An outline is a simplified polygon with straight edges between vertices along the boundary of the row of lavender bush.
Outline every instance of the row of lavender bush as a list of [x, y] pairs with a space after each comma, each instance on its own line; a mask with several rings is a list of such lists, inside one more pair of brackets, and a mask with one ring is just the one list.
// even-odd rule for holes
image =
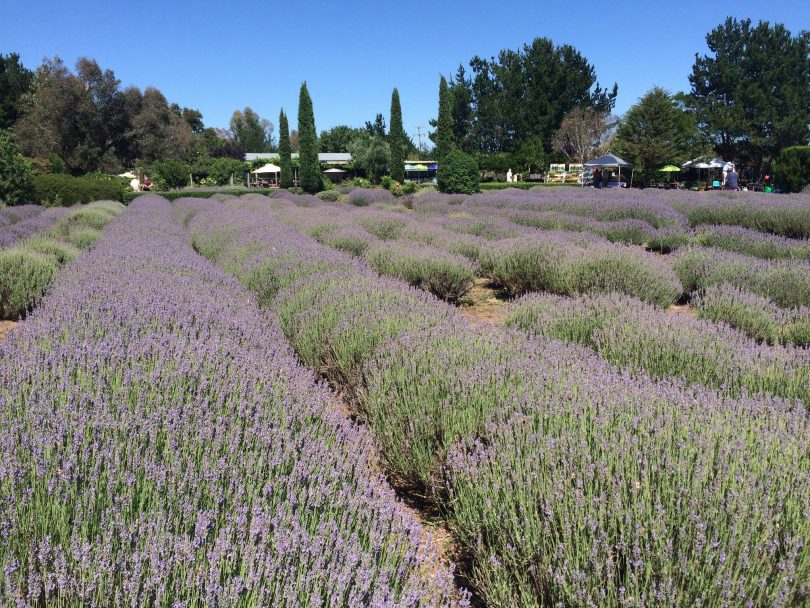
[[100, 238], [102, 229], [124, 208], [119, 202], [98, 201], [85, 206], [65, 209], [63, 213], [51, 216], [48, 210], [19, 223], [34, 222], [43, 218], [28, 238], [19, 241], [12, 247], [0, 250], [0, 319], [17, 319], [35, 305], [61, 267], [74, 259], [81, 250]]
[[375, 471], [369, 436], [338, 414], [332, 395], [298, 364], [274, 318], [251, 303], [249, 293], [194, 252], [181, 225], [174, 220], [169, 202], [156, 197], [141, 197], [108, 230], [103, 242], [64, 271], [31, 319], [0, 347], [0, 594], [3, 606], [342, 606], [435, 607], [467, 604], [454, 590], [451, 572], [437, 560], [435, 543]]
[[[451, 308], [423, 293], [378, 276], [357, 259], [325, 247], [267, 217], [275, 201], [254, 197], [225, 203], [181, 201], [177, 204], [199, 249], [211, 251], [218, 264], [229, 266], [244, 284], [263, 276], [275, 297], [268, 300], [302, 360], [351, 395], [355, 412], [365, 420], [379, 442], [388, 473], [402, 484], [411, 484], [438, 504], [469, 563], [467, 575], [487, 606], [799, 605], [808, 599], [810, 479], [808, 417], [804, 408], [770, 397], [732, 399], [698, 386], [691, 388], [617, 371], [593, 353], [563, 342], [533, 339], [515, 331], [470, 326]], [[262, 279], [252, 289], [261, 293]]]
[[810, 307], [803, 306], [798, 308], [788, 309], [779, 307], [767, 298], [726, 283], [715, 285], [709, 285], [693, 299], [692, 304], [700, 317], [728, 324], [756, 340], [773, 344], [777, 343], [792, 344], [799, 346], [810, 346]]
[[55, 222], [66, 215], [70, 211], [66, 208], [47, 208], [35, 205], [22, 205], [24, 206], [0, 209], [0, 249], [11, 247], [21, 241], [36, 234], [45, 232], [52, 227]]
[[705, 193], [684, 191], [630, 190], [601, 190], [562, 188], [540, 188], [534, 191], [512, 189], [489, 192], [471, 197], [438, 195], [430, 193], [414, 198], [414, 209], [428, 209], [450, 205], [480, 207], [484, 209], [500, 208], [512, 212], [517, 209], [535, 211], [553, 211], [600, 221], [641, 220], [654, 228], [683, 227], [718, 224], [736, 226], [796, 239], [810, 239], [810, 210], [806, 194], [771, 196], [762, 193], [748, 192]]
[[702, 291], [713, 285], [729, 284], [766, 297], [782, 308], [810, 307], [810, 260], [764, 260], [754, 257], [711, 247], [687, 246], [676, 251], [671, 257], [672, 266], [687, 292]]
[[536, 335], [578, 343], [593, 348], [605, 359], [620, 366], [641, 370], [656, 378], [678, 377], [689, 383], [724, 389], [735, 395], [767, 393], [791, 399], [801, 399], [810, 409], [810, 351], [787, 347], [762, 345], [726, 325], [683, 315], [673, 315], [655, 308], [637, 299], [618, 294], [585, 296], [566, 298], [544, 294], [530, 294], [512, 304], [506, 323]]
[[394, 276], [450, 302], [457, 302], [468, 292], [479, 273], [513, 295], [538, 290], [564, 293], [622, 291], [663, 306], [669, 305], [681, 295], [682, 289], [677, 277], [664, 260], [640, 249], [611, 244], [601, 237], [587, 233], [523, 230], [505, 220], [443, 217], [437, 222], [428, 222], [419, 217], [367, 208], [356, 210], [349, 208], [299, 206], [285, 200], [274, 213], [274, 217], [312, 236], [323, 243], [354, 254], [363, 255], [370, 265], [381, 274]]

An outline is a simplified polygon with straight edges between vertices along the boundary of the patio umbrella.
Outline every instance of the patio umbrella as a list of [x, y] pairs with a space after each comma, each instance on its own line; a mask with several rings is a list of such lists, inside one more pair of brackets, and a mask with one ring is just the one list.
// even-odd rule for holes
[[251, 172], [255, 174], [266, 173], [281, 173], [281, 168], [273, 164], [268, 163], [263, 166], [256, 169]]
[[660, 172], [664, 172], [668, 173], [675, 172], [680, 172], [681, 168], [678, 167], [673, 165], [668, 165], [664, 167], [663, 167], [658, 170]]
[[684, 168], [693, 168], [698, 169], [698, 182], [700, 182], [700, 170], [705, 169], [709, 170], [712, 169], [721, 168], [724, 166], [724, 162], [717, 159], [713, 159], [709, 161], [705, 161], [698, 159], [686, 162], [681, 166]]

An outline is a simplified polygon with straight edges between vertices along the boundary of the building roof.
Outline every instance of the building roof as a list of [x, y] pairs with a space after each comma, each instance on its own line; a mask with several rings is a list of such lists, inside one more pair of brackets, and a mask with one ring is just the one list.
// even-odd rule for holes
[[[318, 154], [320, 163], [333, 164], [342, 164], [350, 162], [352, 159], [351, 153], [335, 153], [323, 152]], [[245, 153], [245, 161], [249, 162], [256, 159], [267, 160], [275, 160], [279, 158], [279, 154], [276, 152], [258, 153]], [[299, 153], [291, 153], [291, 158], [299, 158]]]

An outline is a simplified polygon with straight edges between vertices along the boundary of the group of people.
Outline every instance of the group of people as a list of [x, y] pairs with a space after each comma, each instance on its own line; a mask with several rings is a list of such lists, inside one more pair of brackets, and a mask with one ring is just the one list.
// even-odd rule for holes
[[511, 168], [509, 168], [506, 175], [506, 183], [516, 183], [522, 180], [522, 175], [518, 173], [513, 174]]
[[136, 177], [132, 178], [130, 182], [130, 186], [133, 191], [137, 192], [141, 191], [145, 192], [147, 191], [151, 191], [152, 187], [152, 183], [148, 176], [145, 176], [143, 183]]

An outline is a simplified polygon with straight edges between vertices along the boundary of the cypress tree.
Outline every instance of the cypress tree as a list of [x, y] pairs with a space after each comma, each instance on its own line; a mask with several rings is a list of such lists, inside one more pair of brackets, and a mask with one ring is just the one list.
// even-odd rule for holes
[[322, 179], [318, 154], [318, 142], [315, 127], [314, 115], [312, 102], [304, 81], [301, 86], [299, 99], [298, 118], [299, 146], [299, 172], [300, 184], [304, 191], [312, 194], [316, 193], [322, 189]]
[[281, 171], [280, 174], [280, 186], [283, 188], [289, 188], [293, 186], [293, 177], [288, 120], [283, 108], [280, 113], [279, 122], [279, 162]]
[[453, 148], [453, 121], [451, 92], [444, 76], [442, 76], [440, 81], [439, 94], [439, 106], [436, 139], [436, 151], [435, 149], [436, 160], [440, 162]]
[[402, 115], [399, 94], [397, 88], [394, 88], [392, 94], [390, 116], [389, 138], [390, 156], [390, 176], [395, 180], [399, 182], [403, 182], [405, 178], [404, 161], [405, 135], [402, 123]]

